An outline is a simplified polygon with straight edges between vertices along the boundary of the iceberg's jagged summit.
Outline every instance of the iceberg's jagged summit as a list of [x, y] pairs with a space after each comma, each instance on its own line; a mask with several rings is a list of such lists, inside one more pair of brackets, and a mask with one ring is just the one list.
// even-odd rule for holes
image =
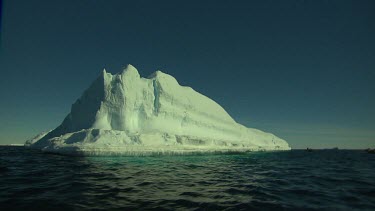
[[160, 71], [156, 71], [147, 78], [142, 78], [135, 67], [129, 65], [120, 73], [113, 75], [104, 71], [72, 106], [71, 111], [59, 127], [47, 133], [41, 134], [26, 142], [26, 146], [49, 152], [55, 152], [64, 154], [103, 155], [130, 155], [196, 153], [209, 152], [246, 151], [265, 150], [290, 150], [288, 143], [272, 134], [263, 132], [259, 130], [246, 127], [235, 122], [231, 117], [222, 107], [212, 100], [188, 87], [180, 86], [175, 78]]

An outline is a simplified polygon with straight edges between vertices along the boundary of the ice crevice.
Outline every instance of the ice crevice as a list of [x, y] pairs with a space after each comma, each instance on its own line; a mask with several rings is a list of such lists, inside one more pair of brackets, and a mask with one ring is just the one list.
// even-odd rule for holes
[[154, 99], [153, 106], [154, 104], [154, 113], [156, 116], [159, 112], [159, 106], [160, 108], [159, 99], [159, 91], [157, 86], [157, 82], [155, 78], [154, 80], [152, 80], [153, 87]]

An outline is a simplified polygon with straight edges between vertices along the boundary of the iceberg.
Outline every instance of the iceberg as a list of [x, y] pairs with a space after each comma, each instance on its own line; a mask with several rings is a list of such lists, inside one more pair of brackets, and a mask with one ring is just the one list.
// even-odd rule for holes
[[156, 155], [163, 154], [184, 154], [219, 153], [276, 150], [290, 150], [288, 143], [272, 134], [255, 129], [246, 127], [236, 122], [219, 104], [189, 87], [180, 85], [174, 77], [160, 71], [155, 72], [146, 78], [141, 77], [135, 67], [128, 65], [122, 72], [113, 75], [104, 69], [102, 73], [72, 106], [71, 111], [59, 126], [53, 130], [40, 134], [26, 142], [24, 146], [48, 152], [71, 155], [98, 156]]

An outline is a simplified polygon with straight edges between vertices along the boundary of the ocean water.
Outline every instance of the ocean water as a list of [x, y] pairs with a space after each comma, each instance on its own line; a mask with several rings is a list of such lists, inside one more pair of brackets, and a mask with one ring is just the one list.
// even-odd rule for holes
[[58, 210], [107, 209], [123, 209], [200, 210], [320, 210], [375, 210], [375, 154], [369, 154], [363, 151], [347, 150], [319, 150], [311, 152], [296, 150], [281, 152], [257, 152], [238, 154], [140, 157], [74, 157], [46, 154], [21, 147], [0, 147], [0, 210], [18, 209], [35, 210], [45, 209]]

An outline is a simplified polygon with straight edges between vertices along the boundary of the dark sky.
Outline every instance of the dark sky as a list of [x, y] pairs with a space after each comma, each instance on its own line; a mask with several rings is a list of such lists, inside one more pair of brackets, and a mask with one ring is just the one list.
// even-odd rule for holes
[[375, 146], [375, 1], [317, 0], [277, 1], [184, 1], [66, 0], [9, 0], [3, 1], [1, 30], [0, 91], [0, 143], [20, 143], [42, 131], [56, 128], [69, 111], [71, 105], [100, 73], [104, 67], [110, 73], [116, 73], [129, 63], [134, 65], [142, 76], [147, 76], [156, 70], [161, 70], [174, 76], [181, 84], [190, 86], [221, 104], [237, 122], [274, 133], [288, 141], [293, 148], [317, 147], [365, 148]]

